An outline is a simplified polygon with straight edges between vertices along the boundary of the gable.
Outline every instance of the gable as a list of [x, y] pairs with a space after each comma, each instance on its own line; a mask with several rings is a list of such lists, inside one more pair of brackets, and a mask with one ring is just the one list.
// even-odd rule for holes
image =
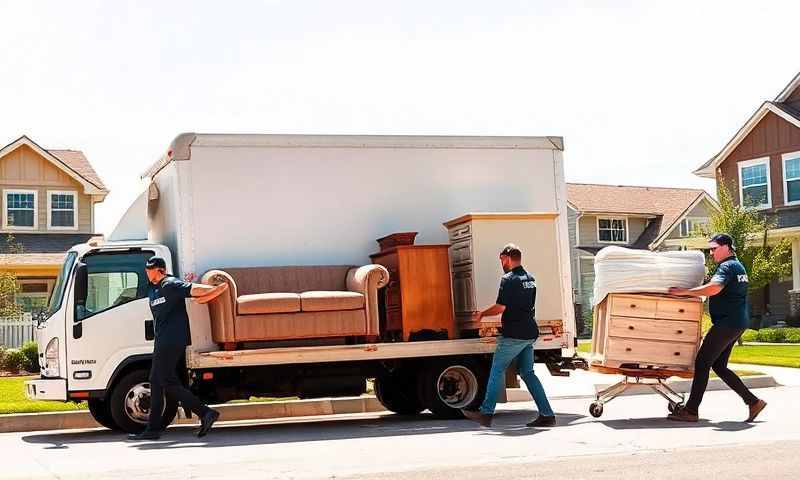
[[739, 143], [722, 163], [733, 162], [767, 156], [771, 154], [800, 149], [800, 129], [772, 112], [768, 112]]
[[81, 189], [82, 185], [62, 170], [58, 168], [50, 161], [27, 145], [22, 145], [0, 158], [0, 177], [5, 185], [51, 186], [68, 187]]

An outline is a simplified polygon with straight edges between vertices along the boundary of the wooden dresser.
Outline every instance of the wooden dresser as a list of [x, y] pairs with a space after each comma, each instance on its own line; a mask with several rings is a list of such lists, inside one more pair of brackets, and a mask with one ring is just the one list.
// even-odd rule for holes
[[384, 290], [385, 326], [381, 334], [385, 339], [407, 341], [415, 339], [433, 339], [432, 334], [438, 338], [457, 338], [457, 331], [454, 318], [448, 256], [448, 245], [401, 245], [388, 248], [369, 257], [373, 263], [382, 265], [387, 268], [390, 274], [390, 282]]
[[695, 357], [700, 344], [703, 304], [700, 299], [664, 296], [652, 294], [610, 294], [595, 308], [594, 317], [591, 365], [614, 368], [624, 367], [647, 368], [662, 368], [689, 371], [693, 370]]

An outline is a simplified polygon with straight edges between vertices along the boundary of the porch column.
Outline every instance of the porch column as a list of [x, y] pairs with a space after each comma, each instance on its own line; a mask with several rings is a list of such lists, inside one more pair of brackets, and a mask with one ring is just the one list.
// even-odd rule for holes
[[792, 238], [792, 270], [793, 286], [793, 290], [800, 290], [800, 237]]

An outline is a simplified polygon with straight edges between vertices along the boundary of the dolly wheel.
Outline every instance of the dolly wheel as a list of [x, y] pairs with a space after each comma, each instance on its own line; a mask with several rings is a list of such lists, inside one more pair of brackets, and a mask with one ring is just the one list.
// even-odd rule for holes
[[593, 402], [590, 406], [589, 411], [590, 413], [594, 418], [598, 418], [602, 415], [603, 411], [603, 404], [598, 402]]
[[669, 412], [674, 414], [685, 406], [683, 402], [678, 403], [670, 401], [668, 405], [668, 408]]

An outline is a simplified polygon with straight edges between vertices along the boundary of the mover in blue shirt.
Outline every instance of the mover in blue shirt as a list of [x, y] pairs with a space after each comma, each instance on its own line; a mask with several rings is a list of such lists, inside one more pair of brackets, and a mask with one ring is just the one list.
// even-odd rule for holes
[[751, 423], [766, 406], [766, 402], [759, 399], [749, 391], [738, 376], [728, 368], [727, 363], [734, 345], [746, 328], [748, 323], [747, 291], [748, 287], [748, 276], [744, 267], [737, 258], [732, 238], [727, 234], [722, 233], [714, 236], [709, 243], [709, 249], [715, 261], [718, 265], [709, 283], [693, 289], [671, 288], [669, 294], [681, 296], [709, 297], [709, 309], [712, 322], [712, 326], [706, 335], [696, 357], [694, 377], [690, 397], [685, 407], [680, 408], [668, 416], [669, 420], [695, 422], [699, 419], [698, 410], [708, 383], [710, 368], [733, 390], [738, 394], [748, 406], [749, 414], [746, 421]]

